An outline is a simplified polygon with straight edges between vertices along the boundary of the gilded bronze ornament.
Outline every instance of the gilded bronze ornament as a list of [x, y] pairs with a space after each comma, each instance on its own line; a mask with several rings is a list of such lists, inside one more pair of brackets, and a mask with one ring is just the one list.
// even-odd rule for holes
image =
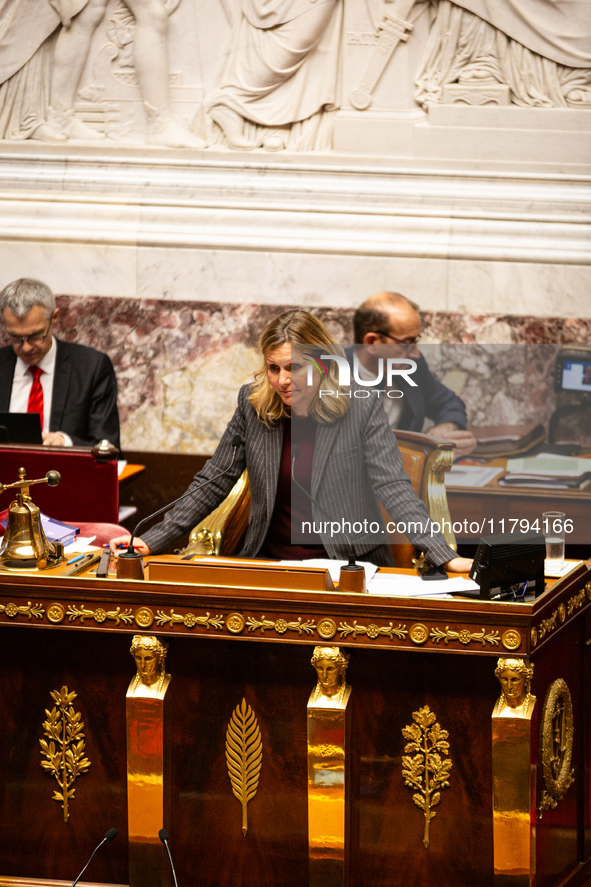
[[437, 723], [435, 714], [427, 705], [412, 714], [414, 723], [403, 728], [402, 733], [407, 742], [402, 759], [402, 774], [406, 785], [416, 790], [412, 800], [424, 812], [425, 824], [423, 846], [428, 849], [430, 841], [430, 821], [437, 815], [433, 808], [440, 803], [441, 795], [440, 790], [449, 785], [449, 778], [452, 765], [451, 758], [444, 759], [449, 753], [448, 732]]
[[253, 711], [244, 698], [232, 714], [226, 733], [226, 761], [233, 794], [242, 805], [242, 832], [245, 837], [248, 831], [247, 804], [256, 796], [262, 764], [262, 742], [257, 720]]
[[141, 607], [136, 612], [134, 618], [135, 623], [139, 628], [146, 629], [150, 628], [154, 621], [154, 615], [151, 609], [147, 607]]
[[122, 611], [119, 605], [115, 610], [107, 611], [102, 607], [98, 607], [93, 610], [86, 609], [84, 606], [69, 605], [66, 612], [70, 623], [80, 618], [80, 622], [83, 624], [85, 619], [92, 619], [99, 624], [109, 620], [113, 620], [117, 626], [121, 623], [128, 624], [132, 624], [134, 620], [133, 611], [129, 608]]
[[169, 615], [162, 611], [157, 609], [156, 618], [156, 622], [159, 626], [180, 624], [184, 624], [188, 628], [192, 628], [198, 625], [207, 629], [211, 627], [217, 630], [224, 628], [224, 619], [223, 615], [219, 615], [212, 617], [208, 611], [204, 616], [197, 616], [191, 612], [184, 615], [176, 613], [172, 608]]
[[252, 617], [247, 617], [246, 624], [249, 632], [260, 630], [262, 634], [267, 630], [274, 630], [281, 635], [287, 631], [297, 631], [301, 637], [303, 631], [305, 634], [313, 634], [317, 627], [315, 621], [311, 619], [302, 622], [302, 617], [298, 617], [297, 621], [288, 622], [281, 618], [275, 621], [269, 620], [262, 614], [260, 621]]
[[531, 694], [531, 684], [534, 668], [528, 659], [500, 657], [494, 672], [501, 685], [502, 692], [494, 707], [491, 718], [492, 738], [493, 816], [493, 850], [495, 882], [522, 887], [532, 887], [535, 874], [536, 850], [535, 807], [536, 757], [535, 728], [536, 697]]
[[246, 623], [243, 614], [234, 612], [230, 614], [226, 619], [226, 629], [233, 634], [240, 634], [244, 629]]
[[308, 743], [308, 829], [309, 851], [309, 887], [324, 887], [328, 884], [343, 887], [347, 882], [347, 809], [349, 801], [348, 768], [348, 736], [350, 728], [350, 711], [349, 700], [353, 689], [346, 682], [346, 671], [350, 656], [338, 647], [316, 646], [311, 661], [317, 675], [317, 683], [310, 696], [307, 707]]
[[55, 777], [61, 790], [53, 793], [53, 799], [62, 803], [64, 823], [69, 821], [69, 801], [74, 798], [75, 792], [73, 785], [78, 776], [87, 771], [92, 763], [84, 756], [85, 746], [83, 729], [84, 725], [80, 713], [76, 713], [72, 704], [77, 695], [74, 691], [70, 692], [65, 684], [60, 691], [52, 691], [50, 695], [56, 704], [51, 711], [45, 710], [46, 719], [43, 723], [44, 733], [48, 740], [40, 739], [41, 754], [48, 760], [41, 760], [41, 767]]
[[54, 603], [48, 608], [47, 613], [47, 617], [49, 621], [55, 624], [59, 623], [64, 620], [65, 614], [65, 609], [62, 604], [58, 603]]
[[446, 645], [451, 641], [459, 641], [462, 645], [467, 645], [474, 641], [480, 643], [483, 647], [488, 643], [494, 646], [498, 646], [500, 639], [499, 633], [495, 630], [487, 632], [483, 627], [480, 632], [473, 632], [467, 629], [463, 629], [459, 631], [451, 630], [447, 625], [444, 631], [438, 628], [433, 628], [430, 634], [432, 641], [436, 644], [443, 640]]
[[32, 605], [29, 600], [26, 605], [19, 605], [12, 603], [4, 604], [0, 604], [0, 613], [3, 613], [11, 619], [19, 615], [27, 616], [30, 621], [32, 616], [40, 620], [45, 614], [45, 610], [41, 603]]
[[498, 660], [495, 674], [502, 687], [501, 695], [497, 701], [493, 710], [493, 717], [505, 716], [528, 718], [537, 698], [531, 694], [531, 682], [535, 668], [528, 659], [521, 659], [502, 657]]
[[136, 673], [131, 681], [126, 694], [127, 778], [128, 837], [129, 841], [129, 887], [162, 887], [167, 872], [158, 833], [161, 828], [169, 829], [170, 788], [169, 760], [171, 751], [170, 720], [166, 696], [171, 677], [164, 669], [168, 646], [154, 635], [133, 635], [130, 651], [136, 666]]
[[360, 635], [366, 635], [371, 639], [375, 639], [380, 636], [385, 636], [391, 639], [395, 637], [404, 640], [408, 634], [407, 627], [399, 624], [396, 629], [391, 621], [387, 626], [379, 626], [375, 623], [371, 623], [367, 626], [358, 624], [357, 620], [353, 620], [353, 625], [340, 622], [338, 630], [342, 640], [350, 635], [354, 638]]
[[549, 686], [543, 708], [540, 732], [542, 771], [545, 787], [543, 792], [539, 809], [541, 818], [542, 810], [555, 809], [574, 781], [574, 769], [571, 768], [573, 752], [574, 730], [573, 710], [571, 694], [565, 681], [559, 678]]
[[522, 638], [520, 632], [515, 629], [508, 629], [503, 634], [501, 638], [501, 642], [505, 649], [512, 651], [516, 650], [521, 646]]

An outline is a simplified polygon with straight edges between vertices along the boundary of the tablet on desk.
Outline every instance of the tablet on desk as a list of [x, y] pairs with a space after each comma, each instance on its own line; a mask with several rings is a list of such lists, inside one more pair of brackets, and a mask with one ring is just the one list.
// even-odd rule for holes
[[19, 444], [30, 444], [41, 445], [43, 442], [41, 426], [39, 413], [18, 413], [0, 412], [0, 443]]

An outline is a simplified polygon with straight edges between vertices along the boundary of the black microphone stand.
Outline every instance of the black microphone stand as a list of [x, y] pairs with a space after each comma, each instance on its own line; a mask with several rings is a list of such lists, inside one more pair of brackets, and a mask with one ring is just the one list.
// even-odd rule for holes
[[[133, 547], [133, 541], [141, 527], [155, 517], [170, 509], [179, 502], [188, 497], [199, 493], [200, 491], [189, 490], [175, 500], [140, 521], [131, 534], [127, 550], [119, 553], [117, 568], [117, 578], [136, 579], [143, 579], [143, 555]], [[238, 448], [243, 443], [239, 435], [234, 435], [232, 442], [233, 451], [230, 466], [207, 480], [204, 486], [218, 479], [229, 472], [233, 466]], [[121, 562], [121, 570], [119, 565]]]
[[85, 866], [70, 887], [76, 887], [82, 876], [89, 866], [96, 852], [107, 842], [112, 840], [117, 837], [119, 831], [115, 827], [107, 831], [104, 837], [94, 850]]
[[[367, 591], [365, 575], [365, 568], [361, 565], [356, 563], [356, 559], [351, 539], [343, 530], [342, 534], [346, 540], [349, 546], [348, 564], [341, 567], [339, 579], [339, 590], [358, 593], [363, 593]], [[295, 478], [295, 463], [299, 455], [299, 444], [294, 444], [291, 448], [292, 461], [291, 468], [291, 473], [292, 481], [329, 521], [332, 519], [326, 512], [312, 496]]]

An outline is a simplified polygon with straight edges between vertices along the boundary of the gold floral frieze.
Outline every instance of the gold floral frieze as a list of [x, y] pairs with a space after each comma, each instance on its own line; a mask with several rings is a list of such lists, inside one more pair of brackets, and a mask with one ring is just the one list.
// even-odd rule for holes
[[75, 712], [72, 702], [77, 696], [76, 691], [69, 692], [67, 686], [63, 686], [60, 691], [52, 691], [51, 696], [56, 704], [51, 711], [45, 710], [46, 719], [43, 723], [44, 735], [48, 739], [40, 739], [41, 754], [46, 760], [41, 760], [41, 767], [55, 778], [60, 789], [54, 791], [53, 799], [62, 803], [64, 823], [69, 821], [69, 802], [74, 798], [75, 792], [73, 785], [78, 776], [86, 772], [92, 764], [85, 756], [84, 725], [80, 713]]
[[26, 605], [18, 605], [14, 603], [0, 604], [0, 614], [4, 614], [12, 619], [18, 615], [27, 616], [30, 621], [32, 616], [40, 620], [45, 614], [45, 610], [41, 603], [32, 604], [29, 600]]
[[501, 639], [498, 631], [492, 630], [487, 632], [483, 627], [479, 632], [474, 632], [467, 629], [463, 629], [459, 631], [454, 630], [446, 626], [444, 630], [437, 628], [433, 628], [430, 633], [433, 643], [437, 644], [442, 640], [447, 646], [450, 641], [457, 641], [464, 645], [468, 645], [473, 642], [479, 643], [484, 647], [487, 643], [493, 646], [498, 646]]
[[176, 613], [171, 609], [169, 615], [163, 611], [158, 610], [155, 618], [156, 623], [160, 626], [182, 624], [188, 628], [192, 628], [198, 625], [207, 629], [211, 627], [217, 630], [223, 629], [224, 625], [224, 615], [211, 616], [208, 611], [202, 616], [198, 616], [191, 612], [184, 614]]
[[263, 633], [267, 630], [274, 629], [278, 634], [282, 634], [288, 631], [295, 631], [299, 634], [305, 633], [309, 635], [314, 634], [317, 628], [316, 622], [312, 619], [303, 621], [301, 616], [295, 621], [289, 622], [282, 618], [272, 621], [267, 619], [263, 614], [259, 620], [249, 616], [246, 620], [246, 626], [250, 632], [259, 630]]
[[248, 829], [247, 805], [256, 796], [262, 764], [262, 742], [257, 720], [253, 711], [243, 698], [241, 703], [235, 708], [228, 726], [226, 736], [226, 762], [233, 794], [241, 804], [242, 810], [242, 833], [246, 837]]
[[112, 610], [106, 610], [101, 607], [97, 607], [93, 610], [87, 609], [82, 605], [78, 606], [74, 605], [69, 605], [66, 612], [69, 621], [72, 622], [78, 619], [83, 624], [85, 619], [93, 619], [96, 623], [100, 624], [108, 620], [114, 621], [117, 626], [121, 623], [128, 624], [132, 624], [134, 620], [133, 610], [130, 608], [123, 610], [119, 606]]
[[448, 732], [437, 723], [435, 713], [426, 705], [412, 713], [414, 723], [406, 726], [402, 730], [403, 737], [408, 741], [404, 749], [405, 753], [402, 757], [402, 773], [405, 784], [415, 791], [413, 801], [424, 813], [425, 823], [423, 839], [424, 848], [428, 849], [430, 842], [430, 823], [437, 813], [432, 809], [440, 803], [442, 789], [448, 786], [452, 762], [449, 756]]

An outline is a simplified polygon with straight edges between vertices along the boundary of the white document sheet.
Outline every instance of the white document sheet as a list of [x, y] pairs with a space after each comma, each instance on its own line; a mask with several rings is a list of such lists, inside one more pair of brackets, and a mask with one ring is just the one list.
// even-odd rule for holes
[[386, 573], [377, 573], [368, 585], [368, 594], [397, 597], [450, 597], [452, 592], [459, 593], [478, 590], [479, 586], [474, 581], [460, 577], [443, 580], [423, 580], [420, 576]]
[[504, 470], [498, 467], [454, 464], [449, 471], [444, 474], [445, 486], [472, 487], [483, 487]]

